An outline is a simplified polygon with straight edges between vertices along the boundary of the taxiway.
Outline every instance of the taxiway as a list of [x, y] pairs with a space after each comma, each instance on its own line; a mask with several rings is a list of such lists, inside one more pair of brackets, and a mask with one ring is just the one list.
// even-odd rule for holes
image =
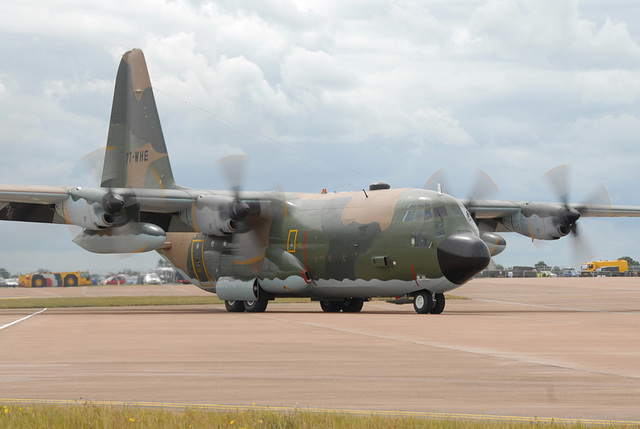
[[[39, 310], [0, 310], [0, 401], [52, 399], [138, 403], [251, 405], [478, 415], [548, 417], [591, 420], [640, 421], [640, 278], [566, 278], [536, 279], [477, 279], [452, 293], [465, 299], [449, 299], [443, 315], [416, 315], [411, 305], [399, 306], [377, 301], [366, 303], [361, 314], [322, 313], [318, 303], [271, 303], [265, 313], [226, 313], [223, 305], [52, 309], [34, 315]], [[206, 294], [194, 286], [162, 286], [49, 288], [37, 289], [0, 289], [0, 299], [25, 296]]]

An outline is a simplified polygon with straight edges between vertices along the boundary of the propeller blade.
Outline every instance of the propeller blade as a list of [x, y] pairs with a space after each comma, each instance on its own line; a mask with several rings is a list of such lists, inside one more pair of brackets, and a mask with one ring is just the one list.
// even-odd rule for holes
[[554, 191], [558, 199], [565, 205], [567, 205], [569, 200], [569, 173], [570, 167], [567, 163], [553, 168], [544, 174], [544, 176]]
[[87, 153], [83, 156], [78, 164], [82, 170], [88, 173], [90, 178], [96, 183], [100, 183], [101, 179], [102, 171], [106, 149], [105, 147], [101, 147]]
[[573, 261], [573, 265], [583, 264], [587, 261], [592, 259], [596, 256], [596, 252], [590, 244], [588, 240], [586, 239], [585, 234], [579, 233], [579, 229], [576, 223], [572, 229], [571, 239], [572, 247]]
[[489, 199], [495, 196], [500, 192], [498, 187], [491, 177], [484, 171], [478, 168], [475, 183], [473, 187], [469, 196], [469, 199], [474, 200], [485, 199]]
[[588, 213], [593, 207], [593, 209], [597, 208], [599, 212], [606, 211], [610, 211], [611, 207], [611, 202], [607, 191], [605, 187], [601, 184], [585, 199], [586, 213]]
[[[431, 190], [436, 191], [451, 192], [451, 190], [444, 169], [440, 169], [431, 175], [425, 184], [424, 183], [423, 189]], [[438, 189], [438, 185], [440, 185], [440, 189]]]
[[244, 155], [232, 155], [221, 159], [217, 163], [221, 168], [224, 177], [230, 190], [232, 190], [237, 198], [245, 183], [245, 174], [248, 156]]

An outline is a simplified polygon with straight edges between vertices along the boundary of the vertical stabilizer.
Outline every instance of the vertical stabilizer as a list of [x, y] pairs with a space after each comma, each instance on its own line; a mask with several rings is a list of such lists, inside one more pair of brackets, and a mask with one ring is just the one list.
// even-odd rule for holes
[[102, 187], [131, 187], [163, 189], [176, 187], [169, 160], [143, 52], [138, 48], [124, 53], [117, 74], [106, 150], [101, 183]]

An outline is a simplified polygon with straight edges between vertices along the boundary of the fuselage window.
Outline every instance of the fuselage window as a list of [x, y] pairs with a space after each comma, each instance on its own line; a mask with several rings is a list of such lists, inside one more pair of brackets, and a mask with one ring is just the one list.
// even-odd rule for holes
[[414, 210], [407, 210], [404, 216], [403, 221], [404, 222], [409, 222], [413, 220]]

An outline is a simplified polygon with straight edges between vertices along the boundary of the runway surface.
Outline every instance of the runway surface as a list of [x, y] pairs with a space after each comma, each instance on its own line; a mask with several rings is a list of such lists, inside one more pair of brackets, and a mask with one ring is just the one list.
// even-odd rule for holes
[[[366, 303], [361, 314], [322, 313], [318, 304], [270, 304], [265, 314], [227, 313], [222, 305], [193, 306], [50, 309], [35, 315], [37, 310], [0, 310], [0, 399], [60, 399], [65, 400], [246, 405], [367, 410], [410, 411], [429, 413], [565, 418], [587, 420], [640, 421], [640, 278], [550, 279], [477, 279], [452, 293], [469, 299], [449, 299], [443, 315], [417, 315], [411, 305], [397, 306], [383, 302]], [[0, 289], [0, 299], [26, 296], [207, 294], [192, 286], [90, 287], [34, 289]]]

